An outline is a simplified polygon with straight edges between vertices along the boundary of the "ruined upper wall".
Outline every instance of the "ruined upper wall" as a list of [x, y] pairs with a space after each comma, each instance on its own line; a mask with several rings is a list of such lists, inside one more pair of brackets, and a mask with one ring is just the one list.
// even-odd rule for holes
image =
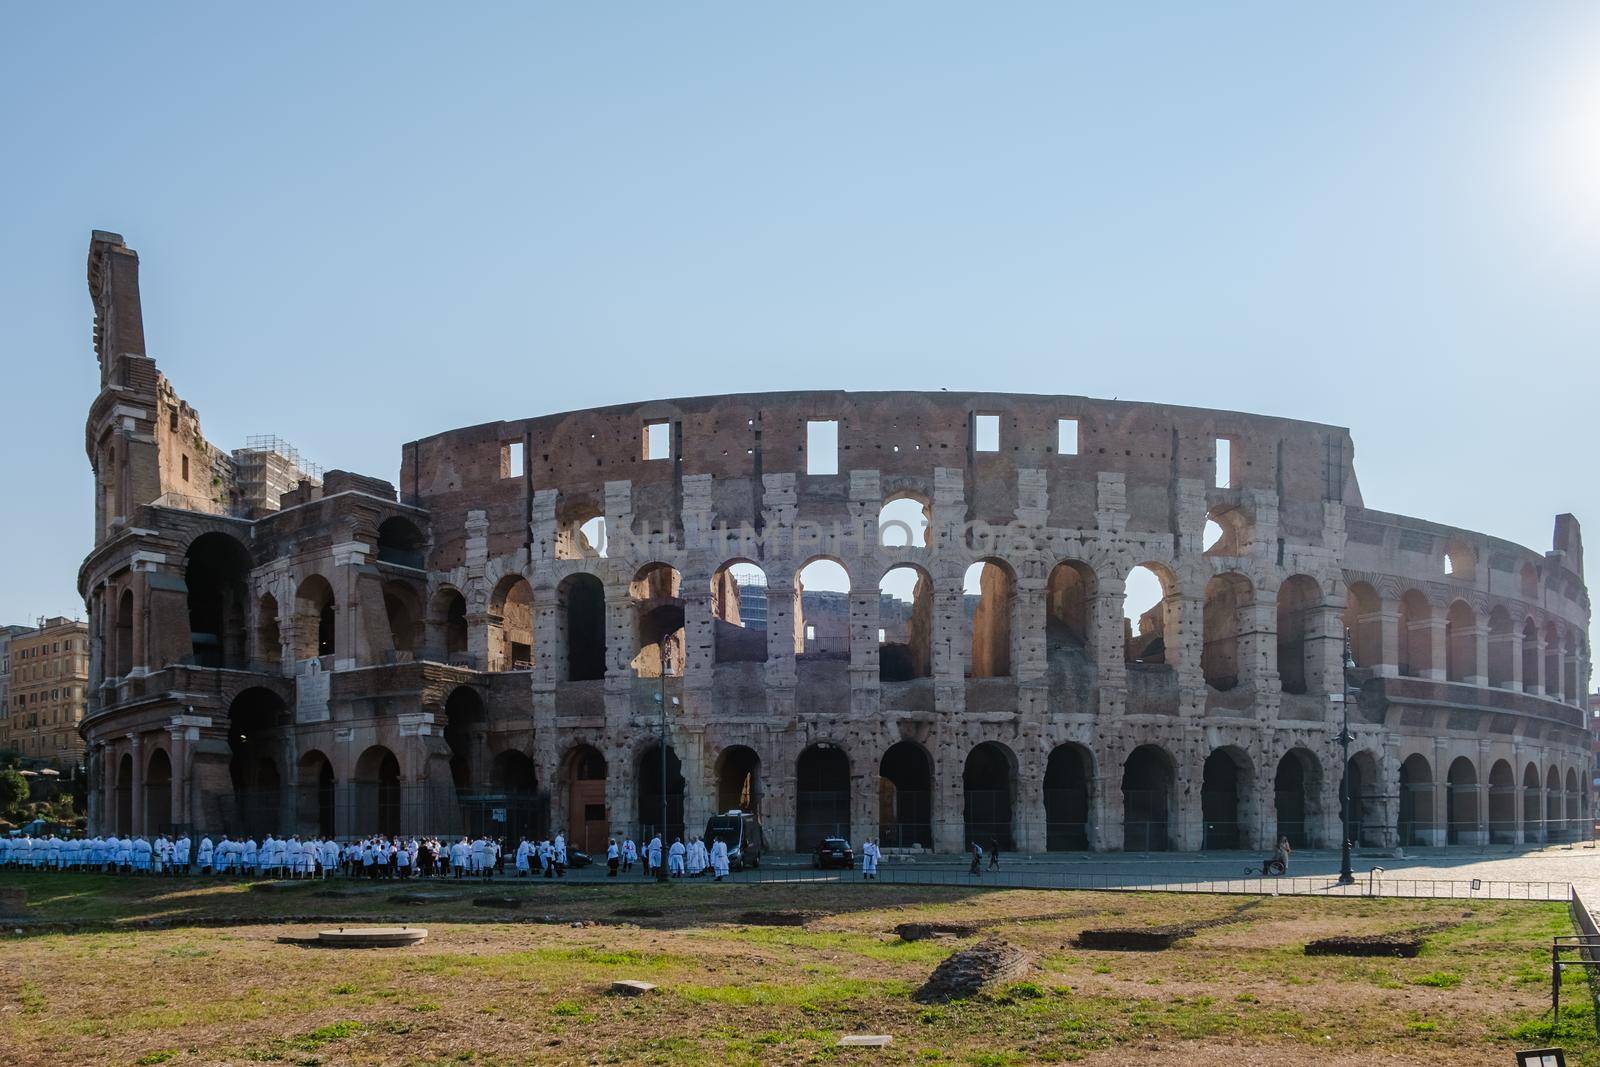
[[[592, 409], [449, 431], [404, 446], [401, 476], [403, 500], [427, 508], [434, 516], [435, 567], [453, 567], [461, 554], [466, 511], [488, 510], [492, 554], [512, 552], [526, 540], [527, 502], [538, 489], [559, 489], [563, 521], [603, 511], [606, 482], [630, 481], [633, 513], [642, 521], [671, 526], [678, 521], [683, 476], [713, 475], [715, 516], [730, 524], [760, 522], [763, 475], [795, 473], [801, 514], [821, 521], [845, 516], [851, 470], [877, 470], [885, 499], [904, 494], [932, 500], [935, 467], [963, 470], [969, 518], [1006, 524], [1016, 516], [1019, 470], [1041, 470], [1047, 481], [1052, 526], [1093, 527], [1097, 475], [1119, 473], [1126, 478], [1131, 530], [1172, 531], [1174, 490], [1181, 478], [1215, 485], [1216, 441], [1226, 437], [1234, 443], [1233, 492], [1263, 491], [1277, 496], [1281, 528], [1290, 537], [1316, 538], [1323, 528], [1323, 501], [1362, 504], [1347, 429], [1259, 415], [1164, 405], [1025, 394], [818, 391], [685, 398]], [[814, 420], [838, 422], [837, 475], [807, 475], [807, 423]], [[668, 423], [672, 447], [670, 459], [644, 459], [644, 427], [657, 421]], [[974, 415], [999, 416], [999, 451], [976, 450]], [[1078, 453], [1058, 454], [1058, 420], [1077, 420]], [[521, 442], [527, 459], [521, 474], [506, 468], [506, 449]]]

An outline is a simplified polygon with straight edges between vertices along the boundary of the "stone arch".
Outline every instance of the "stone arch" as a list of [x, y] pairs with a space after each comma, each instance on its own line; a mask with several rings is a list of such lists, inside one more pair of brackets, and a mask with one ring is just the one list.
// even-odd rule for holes
[[583, 571], [566, 576], [557, 587], [558, 610], [567, 681], [590, 681], [604, 679], [606, 672], [606, 610], [604, 586], [596, 575]]
[[1537, 765], [1531, 761], [1526, 764], [1522, 781], [1522, 802], [1524, 833], [1524, 841], [1529, 843], [1546, 841], [1545, 808], [1542, 797], [1543, 791], [1540, 775]]
[[850, 808], [851, 786], [849, 758], [845, 750], [832, 742], [822, 741], [810, 745], [799, 754], [796, 763], [796, 850], [803, 852], [809, 851], [824, 837], [836, 835], [851, 840]]
[[1047, 759], [1043, 787], [1046, 851], [1085, 851], [1091, 847], [1090, 825], [1093, 798], [1094, 756], [1086, 746], [1072, 741], [1053, 746]]
[[1486, 667], [1486, 680], [1489, 687], [1508, 688], [1513, 680], [1516, 665], [1513, 661], [1513, 625], [1510, 613], [1503, 604], [1496, 604], [1488, 615], [1488, 655]]
[[391, 643], [397, 661], [412, 659], [424, 644], [424, 624], [420, 596], [411, 582], [390, 578], [382, 583], [382, 594]]
[[1413, 588], [1405, 591], [1400, 598], [1398, 628], [1398, 671], [1401, 676], [1424, 677], [1442, 665], [1434, 664], [1431, 631], [1434, 620], [1434, 608], [1423, 592]]
[[1476, 554], [1470, 545], [1460, 539], [1453, 539], [1446, 543], [1441, 562], [1442, 573], [1458, 581], [1473, 583], [1476, 577]]
[[887, 682], [899, 682], [932, 676], [933, 582], [926, 569], [916, 564], [902, 563], [887, 569], [880, 582], [879, 661], [880, 680]]
[[1380, 765], [1377, 757], [1372, 751], [1364, 749], [1351, 754], [1346, 764], [1345, 801], [1348, 805], [1350, 840], [1354, 847], [1369, 846], [1382, 847], [1386, 842], [1386, 829], [1383, 822], [1385, 800], [1380, 779]]
[[967, 675], [972, 678], [1010, 677], [1012, 673], [1011, 650], [1013, 609], [1016, 592], [1016, 573], [1009, 563], [998, 557], [990, 556], [978, 560], [968, 567], [963, 580], [964, 598], [970, 609], [970, 640]]
[[894, 548], [925, 549], [933, 540], [932, 502], [922, 494], [909, 491], [900, 491], [884, 499], [878, 515], [878, 543], [880, 547]]
[[1459, 598], [1450, 603], [1446, 612], [1446, 677], [1448, 681], [1465, 682], [1480, 674], [1477, 658], [1476, 631], [1477, 621], [1476, 614], [1470, 604]]
[[[642, 838], [648, 839], [652, 832], [661, 832], [664, 844], [669, 845], [674, 838], [681, 838], [685, 832], [684, 807], [686, 788], [681, 761], [671, 743], [665, 747], [665, 767], [663, 772], [663, 750], [658, 740], [643, 747], [636, 760], [638, 809], [636, 815]], [[665, 806], [665, 819], [663, 823], [663, 802]]]
[[814, 556], [803, 563], [795, 572], [795, 592], [799, 609], [794, 613], [796, 654], [810, 659], [848, 659], [850, 651], [849, 602], [851, 583], [849, 572], [838, 558], [827, 556]]
[[755, 750], [746, 745], [737, 744], [724, 747], [717, 755], [714, 767], [717, 782], [716, 797], [716, 811], [720, 813], [735, 810], [761, 813], [760, 757]]
[[1543, 635], [1543, 648], [1545, 660], [1544, 680], [1545, 695], [1564, 700], [1561, 631], [1553, 620], [1545, 624]]
[[1478, 771], [1472, 760], [1464, 755], [1452, 760], [1447, 772], [1446, 791], [1446, 844], [1482, 844], [1478, 788]]
[[715, 663], [764, 663], [768, 657], [768, 606], [766, 573], [758, 564], [747, 558], [734, 558], [723, 563], [711, 578], [711, 604]]
[[144, 831], [146, 835], [165, 834], [172, 833], [174, 829], [172, 817], [172, 786], [173, 770], [170, 756], [164, 747], [155, 746], [148, 756], [143, 780], [144, 790]]
[[115, 626], [115, 652], [116, 674], [120, 677], [124, 677], [131, 673], [134, 663], [134, 592], [130, 589], [124, 589], [119, 596]]
[[1343, 625], [1349, 638], [1351, 654], [1357, 666], [1363, 668], [1375, 668], [1383, 662], [1382, 639], [1382, 605], [1380, 596], [1372, 585], [1364, 581], [1357, 581], [1349, 584], [1346, 591], [1346, 604], [1343, 615]]
[[1125, 578], [1124, 611], [1125, 659], [1128, 664], [1173, 666], [1177, 663], [1176, 649], [1169, 650], [1167, 643], [1169, 635], [1175, 638], [1179, 632], [1181, 606], [1176, 575], [1167, 565], [1151, 561], [1146, 561], [1131, 568]]
[[1581, 799], [1579, 780], [1575, 768], [1568, 767], [1565, 777], [1565, 830], [1564, 837], [1569, 841], [1578, 839], [1581, 835], [1579, 830]]
[[1123, 763], [1122, 786], [1124, 851], [1167, 851], [1170, 847], [1169, 826], [1175, 812], [1177, 774], [1175, 760], [1164, 747], [1155, 743], [1147, 743], [1133, 749]]
[[[509, 844], [525, 838], [533, 839], [548, 831], [548, 803], [539, 789], [535, 764], [525, 752], [509, 747], [498, 752], [490, 760], [489, 781], [489, 795], [484, 799], [488, 817], [477, 821], [482, 822], [484, 831], [496, 836], [504, 836]], [[503, 820], [495, 817], [504, 814]]]
[[396, 516], [387, 519], [378, 526], [376, 541], [376, 555], [378, 562], [419, 570], [425, 569], [427, 538], [418, 526], [408, 518]]
[[259, 839], [268, 832], [281, 831], [279, 820], [283, 768], [278, 765], [283, 734], [291, 725], [291, 711], [281, 695], [266, 687], [252, 686], [241, 690], [229, 703], [228, 722], [229, 767], [235, 816], [228, 821], [230, 832]]
[[1246, 752], [1238, 745], [1228, 744], [1213, 749], [1204, 762], [1201, 781], [1202, 849], [1238, 849], [1252, 845], [1254, 820], [1250, 816], [1255, 775], [1253, 763]]
[[1322, 765], [1316, 755], [1308, 749], [1296, 745], [1280, 758], [1274, 778], [1274, 808], [1276, 820], [1276, 836], [1287, 836], [1294, 848], [1316, 847], [1321, 813]]
[[337, 654], [336, 619], [337, 610], [332, 586], [324, 576], [313, 572], [301, 582], [296, 591], [296, 620], [294, 658], [299, 661]]
[[119, 759], [116, 783], [116, 833], [123, 838], [132, 834], [134, 797], [133, 787], [134, 763], [131, 753], [124, 752]]
[[649, 563], [637, 570], [629, 590], [633, 604], [636, 636], [635, 651], [630, 664], [637, 678], [679, 677], [683, 674], [686, 656], [685, 625], [685, 605], [681, 595], [681, 577], [676, 569], [666, 563]]
[[1432, 769], [1427, 759], [1419, 753], [1414, 753], [1403, 761], [1399, 770], [1399, 784], [1397, 833], [1401, 846], [1438, 844], [1442, 835], [1438, 831], [1434, 806], [1435, 788]]
[[1206, 585], [1203, 618], [1204, 640], [1201, 661], [1205, 682], [1213, 691], [1226, 692], [1239, 686], [1245, 667], [1241, 645], [1249, 628], [1245, 615], [1253, 601], [1253, 588], [1248, 578], [1237, 572], [1227, 572], [1213, 577]]
[[402, 822], [402, 777], [398, 757], [385, 746], [375, 745], [366, 749], [356, 761], [353, 778], [357, 832], [361, 834], [377, 833], [393, 836], [400, 834]]
[[561, 775], [567, 794], [567, 822], [566, 831], [569, 844], [591, 854], [604, 849], [611, 832], [606, 796], [608, 769], [607, 760], [600, 750], [591, 744], [580, 743], [569, 749], [561, 761]]
[[1202, 551], [1204, 555], [1216, 557], [1240, 557], [1248, 554], [1252, 533], [1252, 524], [1244, 509], [1236, 505], [1222, 505], [1209, 509], [1202, 534]]
[[1538, 624], [1532, 616], [1526, 616], [1522, 625], [1522, 670], [1523, 686], [1525, 691], [1542, 691], [1539, 680], [1540, 652], [1540, 634]]
[[921, 744], [909, 739], [904, 739], [887, 748], [880, 760], [879, 779], [879, 843], [891, 847], [914, 847], [931, 848], [933, 844], [934, 767], [932, 758]]
[[480, 765], [483, 732], [488, 721], [482, 695], [473, 686], [459, 685], [450, 691], [444, 705], [445, 718], [443, 737], [451, 753], [449, 763], [453, 785], [458, 794], [480, 792], [483, 784], [483, 769]]
[[1296, 574], [1284, 581], [1279, 587], [1276, 599], [1277, 627], [1277, 664], [1282, 692], [1290, 694], [1304, 694], [1308, 692], [1310, 682], [1318, 677], [1315, 659], [1318, 616], [1323, 604], [1321, 587], [1316, 579], [1304, 574]]
[[185, 582], [187, 589], [188, 621], [194, 664], [205, 667], [247, 668], [250, 654], [247, 620], [252, 563], [248, 549], [235, 537], [223, 532], [207, 532], [194, 539], [189, 545], [185, 559]]
[[463, 663], [470, 653], [470, 644], [467, 617], [467, 603], [464, 594], [453, 586], [443, 586], [436, 591], [430, 604], [429, 614], [430, 644], [441, 653], [445, 663]]
[[1515, 773], [1509, 761], [1500, 758], [1494, 762], [1490, 770], [1487, 811], [1487, 827], [1489, 842], [1497, 844], [1512, 844], [1516, 842], [1517, 822], [1517, 785]]
[[1016, 848], [1014, 821], [1017, 774], [1017, 757], [1008, 746], [996, 741], [984, 741], [973, 747], [967, 755], [963, 770], [964, 838], [968, 845], [976, 840], [988, 852], [992, 847], [1010, 851]]
[[322, 750], [312, 749], [300, 755], [298, 762], [299, 795], [297, 799], [297, 832], [302, 836], [335, 837], [338, 831], [337, 779], [331, 759]]
[[521, 572], [504, 575], [495, 586], [489, 598], [487, 628], [488, 671], [514, 671], [531, 669], [534, 653], [533, 588]]
[[1079, 560], [1062, 560], [1052, 568], [1046, 582], [1046, 649], [1067, 648], [1081, 649], [1086, 657], [1093, 658], [1094, 645], [1092, 629], [1094, 622], [1094, 598], [1098, 588], [1093, 568]]

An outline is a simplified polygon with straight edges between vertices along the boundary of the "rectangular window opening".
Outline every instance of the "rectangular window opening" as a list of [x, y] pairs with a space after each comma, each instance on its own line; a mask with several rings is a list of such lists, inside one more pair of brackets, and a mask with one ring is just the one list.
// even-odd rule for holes
[[666, 421], [645, 422], [643, 429], [643, 459], [648, 460], [661, 460], [670, 458], [671, 450], [670, 422]]
[[838, 422], [834, 420], [813, 420], [807, 422], [806, 456], [806, 473], [812, 475], [833, 475], [838, 473]]
[[1236, 488], [1236, 480], [1234, 464], [1235, 455], [1234, 440], [1228, 437], [1217, 437], [1215, 441], [1215, 483], [1218, 488]]
[[181, 457], [181, 476], [184, 481], [189, 481], [189, 457], [185, 455]]
[[974, 449], [979, 452], [998, 452], [1000, 448], [1000, 416], [995, 414], [974, 414]]
[[522, 441], [503, 443], [501, 451], [501, 478], [521, 477], [524, 472], [524, 445]]
[[1057, 450], [1059, 455], [1079, 455], [1079, 424], [1077, 419], [1058, 419], [1058, 441]]

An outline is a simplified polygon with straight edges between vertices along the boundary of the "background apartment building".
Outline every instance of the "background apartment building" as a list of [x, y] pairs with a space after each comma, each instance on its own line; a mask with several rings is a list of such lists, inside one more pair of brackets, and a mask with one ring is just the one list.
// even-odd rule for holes
[[27, 757], [73, 763], [81, 761], [84, 749], [78, 730], [84, 714], [88, 679], [88, 628], [85, 622], [59, 617], [44, 619], [35, 630], [7, 626], [5, 706], [9, 713], [0, 719], [0, 750], [15, 751]]

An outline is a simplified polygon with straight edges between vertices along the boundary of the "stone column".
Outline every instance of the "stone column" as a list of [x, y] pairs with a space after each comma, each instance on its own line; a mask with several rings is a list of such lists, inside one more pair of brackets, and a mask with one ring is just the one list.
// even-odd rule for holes
[[777, 576], [769, 575], [767, 589], [767, 650], [766, 679], [769, 689], [793, 688], [796, 683], [796, 629], [799, 617], [797, 592], [792, 575]]
[[1443, 616], [1431, 615], [1428, 619], [1415, 621], [1411, 625], [1411, 648], [1426, 647], [1429, 651], [1429, 666], [1416, 671], [1418, 677], [1429, 680], [1445, 681], [1447, 656], [1446, 624]]
[[1399, 673], [1399, 632], [1400, 614], [1394, 601], [1386, 599], [1378, 611], [1362, 616], [1361, 623], [1376, 622], [1379, 628], [1380, 652], [1380, 662], [1372, 668], [1377, 677], [1396, 677]]
[[873, 587], [869, 589], [852, 588], [848, 596], [849, 679], [852, 692], [879, 689], [879, 654], [878, 631], [881, 620], [881, 601], [879, 588]]
[[710, 688], [714, 676], [715, 656], [714, 622], [712, 613], [709, 576], [697, 575], [692, 578], [685, 576], [680, 587], [680, 598], [683, 602], [686, 661], [683, 668], [684, 685], [686, 689]]
[[1202, 663], [1204, 640], [1204, 597], [1175, 592], [1164, 597], [1166, 660], [1177, 671], [1180, 694], [1180, 714], [1186, 717], [1196, 717], [1204, 714], [1207, 692]]
[[[1093, 658], [1096, 676], [1102, 689], [1125, 690], [1127, 685], [1126, 648], [1124, 625], [1125, 580], [1112, 578], [1098, 578], [1095, 591], [1088, 604], [1090, 617], [1089, 652]], [[1172, 662], [1173, 645], [1168, 644], [1168, 663]]]
[[[1123, 847], [1123, 808], [1120, 790], [1121, 772], [1120, 765], [1114, 769], [1106, 769], [1107, 773], [1097, 773], [1092, 780], [1089, 813], [1089, 845], [1093, 851], [1121, 851]], [[1095, 767], [1098, 771], [1105, 767], [1097, 752]]]
[[1014, 583], [1011, 624], [1011, 664], [1013, 677], [1020, 683], [1040, 681], [1046, 677], [1048, 668], [1046, 638], [1047, 614], [1046, 592], [1047, 578], [1035, 572], [1037, 567], [1029, 567], [1025, 573], [1019, 573]]
[[1465, 634], [1471, 640], [1474, 658], [1473, 671], [1464, 677], [1465, 684], [1483, 687], [1488, 685], [1488, 630], [1482, 621], [1475, 621]]
[[[1536, 631], [1534, 642], [1534, 658], [1535, 674], [1531, 677], [1523, 677], [1523, 690], [1531, 695], [1542, 695], [1546, 692], [1544, 643], [1542, 633]], [[1524, 649], [1527, 642], [1524, 637]]]
[[1444, 845], [1448, 843], [1449, 833], [1448, 777], [1449, 763], [1446, 754], [1445, 739], [1435, 739], [1433, 758], [1431, 762], [1433, 775], [1432, 790], [1432, 829], [1423, 835], [1432, 845]]
[[1522, 691], [1524, 687], [1523, 668], [1523, 638], [1520, 630], [1513, 624], [1507, 633], [1494, 635], [1491, 641], [1498, 642], [1509, 650], [1503, 654], [1509, 661], [1509, 668], [1506, 682], [1503, 687], [1512, 691]]
[[142, 739], [136, 732], [127, 735], [132, 758], [131, 819], [131, 831], [134, 836], [142, 836], [145, 832], [144, 771], [144, 757]]

